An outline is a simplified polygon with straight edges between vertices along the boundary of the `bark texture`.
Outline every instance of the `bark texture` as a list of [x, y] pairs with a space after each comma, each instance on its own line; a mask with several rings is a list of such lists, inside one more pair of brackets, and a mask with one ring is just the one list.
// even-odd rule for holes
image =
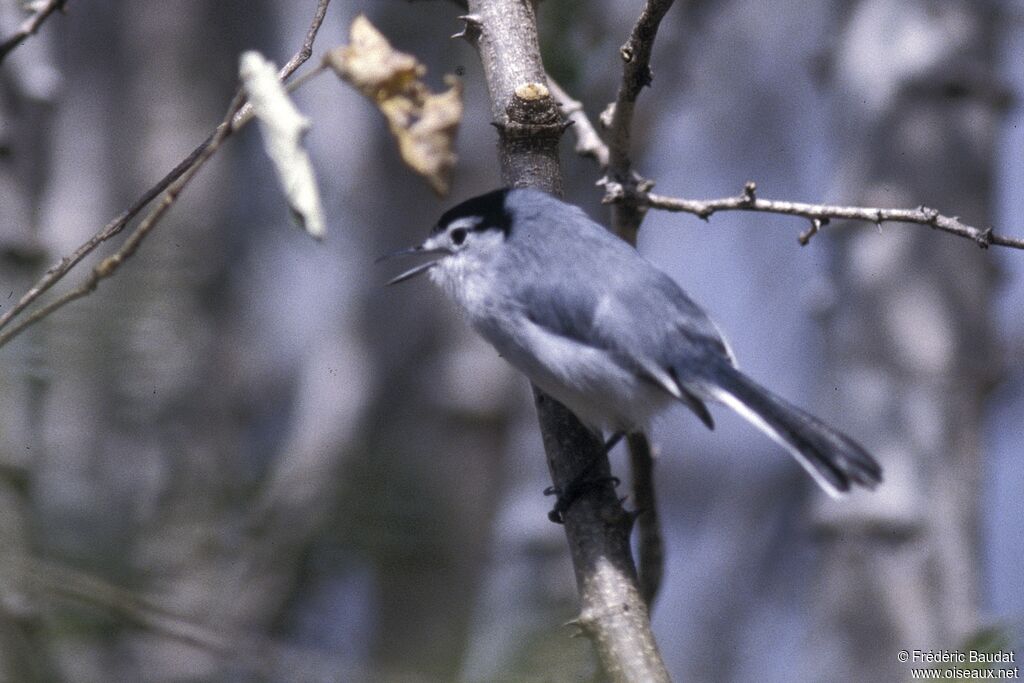
[[[647, 608], [640, 593], [629, 543], [632, 518], [623, 510], [610, 484], [588, 490], [567, 512], [564, 520], [580, 593], [581, 609], [577, 624], [593, 640], [605, 673], [615, 681], [662, 681], [668, 678], [651, 632]], [[561, 177], [556, 147], [564, 125], [547, 88], [547, 79], [540, 58], [533, 3], [523, 0], [504, 0], [500, 2], [470, 1], [466, 35], [478, 48], [484, 66], [495, 122], [501, 134], [499, 153], [504, 181], [510, 185], [535, 187], [560, 195]], [[563, 489], [595, 459], [600, 459], [595, 472], [600, 477], [609, 475], [607, 457], [601, 453], [601, 442], [564, 407], [535, 388], [535, 396], [542, 435], [554, 486]], [[522, 98], [526, 87], [542, 85], [540, 98]]]

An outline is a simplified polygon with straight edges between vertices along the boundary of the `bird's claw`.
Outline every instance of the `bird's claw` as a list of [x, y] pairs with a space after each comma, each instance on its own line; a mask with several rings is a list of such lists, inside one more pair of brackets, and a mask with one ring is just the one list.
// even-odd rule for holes
[[550, 486], [544, 489], [544, 496], [557, 496], [555, 504], [548, 514], [548, 519], [552, 522], [558, 524], [564, 524], [565, 514], [572, 505], [587, 491], [605, 484], [610, 483], [613, 488], [618, 486], [621, 482], [619, 478], [614, 476], [605, 476], [594, 478], [588, 478], [589, 471], [584, 471], [570, 482], [564, 490], [556, 486]]

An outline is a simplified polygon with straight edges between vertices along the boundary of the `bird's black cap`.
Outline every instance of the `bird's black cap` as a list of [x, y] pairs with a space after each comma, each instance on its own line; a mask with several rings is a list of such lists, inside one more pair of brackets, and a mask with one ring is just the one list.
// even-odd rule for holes
[[451, 208], [442, 215], [430, 234], [435, 234], [442, 231], [455, 220], [467, 217], [479, 217], [483, 220], [474, 228], [479, 231], [490, 229], [498, 229], [507, 235], [511, 229], [511, 216], [506, 207], [506, 197], [512, 188], [502, 188], [467, 200]]

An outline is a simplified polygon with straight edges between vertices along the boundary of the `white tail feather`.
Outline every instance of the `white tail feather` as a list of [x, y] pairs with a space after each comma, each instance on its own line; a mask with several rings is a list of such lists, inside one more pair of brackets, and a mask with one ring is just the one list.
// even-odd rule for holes
[[737, 398], [720, 387], [710, 387], [709, 390], [713, 397], [733, 410], [788, 451], [811, 476], [818, 485], [833, 498], [841, 498], [844, 494], [825, 478], [809, 459], [792, 444], [784, 438], [758, 414]]

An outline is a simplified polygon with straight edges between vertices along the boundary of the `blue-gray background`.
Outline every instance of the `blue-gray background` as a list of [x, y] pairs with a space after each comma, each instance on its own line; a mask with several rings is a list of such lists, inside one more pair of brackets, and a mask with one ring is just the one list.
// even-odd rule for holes
[[[4, 543], [33, 569], [5, 569], [0, 644], [5, 680], [582, 680], [593, 671], [587, 644], [569, 638], [576, 593], [562, 530], [546, 522], [545, 467], [525, 381], [508, 370], [425, 282], [384, 290], [390, 270], [372, 263], [380, 253], [419, 241], [445, 206], [498, 184], [495, 138], [477, 56], [465, 42], [447, 38], [460, 28], [451, 2], [333, 3], [313, 55], [345, 42], [351, 17], [365, 11], [393, 42], [425, 63], [434, 88], [444, 73], [463, 72], [467, 102], [451, 199], [440, 201], [400, 163], [380, 114], [347, 86], [324, 74], [295, 96], [314, 126], [308, 138], [321, 185], [330, 234], [318, 245], [293, 228], [254, 127], [233, 138], [118, 276], [0, 351], [0, 497]], [[640, 233], [639, 250], [676, 279], [719, 320], [746, 371], [781, 394], [827, 417], [877, 451], [892, 475], [880, 493], [833, 504], [776, 445], [721, 410], [711, 433], [681, 410], [657, 425], [658, 492], [668, 552], [654, 623], [665, 660], [678, 680], [902, 680], [898, 649], [960, 648], [986, 626], [1013, 645], [1020, 642], [1024, 401], [1024, 252], [988, 249], [919, 226], [835, 224], [801, 248], [802, 220], [729, 212], [704, 223], [690, 216], [650, 213]], [[1024, 132], [1021, 111], [1024, 7], [1011, 3], [873, 0], [830, 3], [729, 1], [677, 3], [663, 25], [654, 55], [654, 85], [641, 96], [635, 137], [637, 168], [665, 194], [701, 198], [736, 194], [749, 179], [765, 198], [931, 207], [1021, 237]], [[98, 229], [200, 142], [228, 105], [239, 52], [254, 48], [283, 63], [304, 35], [314, 2], [74, 2], [3, 64], [0, 188], [0, 285], [16, 297], [50, 264]], [[594, 118], [616, 92], [619, 47], [639, 11], [639, 2], [549, 2], [540, 3], [545, 62]], [[605, 221], [594, 165], [573, 155], [571, 130], [562, 145], [568, 198]], [[4, 34], [19, 18], [13, 2], [4, 2]], [[618, 452], [612, 464], [625, 478], [627, 463]]]

